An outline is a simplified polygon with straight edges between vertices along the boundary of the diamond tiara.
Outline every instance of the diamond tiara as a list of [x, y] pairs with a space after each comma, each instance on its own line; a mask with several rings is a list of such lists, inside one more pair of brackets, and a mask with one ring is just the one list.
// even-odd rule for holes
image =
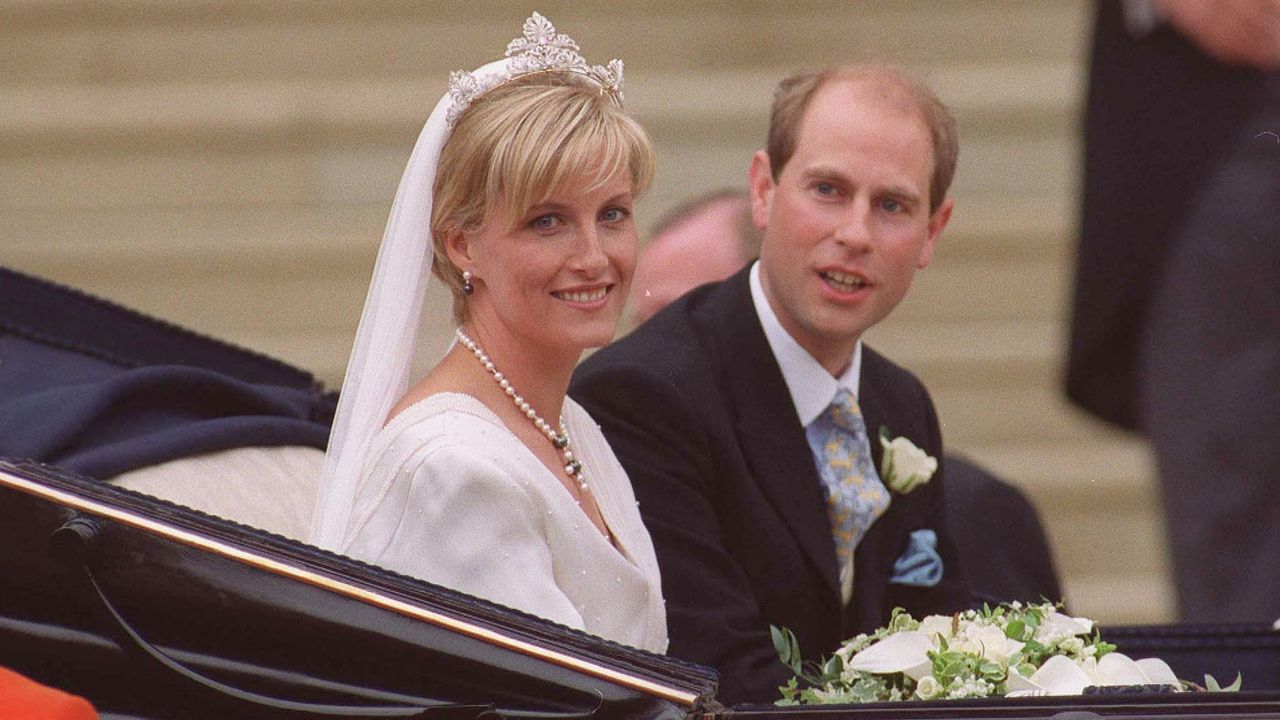
[[588, 65], [576, 42], [567, 35], [558, 33], [550, 21], [535, 11], [524, 23], [522, 37], [511, 40], [504, 56], [510, 59], [503, 71], [478, 75], [468, 71], [455, 71], [449, 76], [448, 93], [454, 99], [446, 117], [449, 128], [453, 127], [459, 117], [474, 100], [490, 90], [517, 77], [543, 72], [558, 71], [571, 72], [587, 78], [597, 84], [620, 105], [622, 104], [623, 62], [614, 58], [606, 66]]

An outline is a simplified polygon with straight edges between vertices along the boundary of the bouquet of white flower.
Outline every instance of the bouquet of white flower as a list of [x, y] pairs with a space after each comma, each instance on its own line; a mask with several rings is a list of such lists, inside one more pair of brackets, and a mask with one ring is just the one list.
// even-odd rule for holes
[[[919, 622], [900, 608], [895, 610], [887, 627], [851, 638], [822, 664], [803, 662], [795, 635], [786, 629], [772, 628], [774, 644], [783, 663], [791, 668], [795, 676], [782, 688], [780, 704], [841, 703], [1080, 694], [1089, 686], [1153, 686], [1166, 691], [1179, 691], [1192, 685], [1180, 681], [1164, 661], [1153, 658], [1133, 661], [1100, 638], [1092, 621], [1064, 615], [1054, 603], [1024, 605], [1016, 602], [944, 616], [929, 616]], [[1210, 690], [1237, 690], [1241, 681], [1222, 689], [1211, 676], [1205, 679]]]

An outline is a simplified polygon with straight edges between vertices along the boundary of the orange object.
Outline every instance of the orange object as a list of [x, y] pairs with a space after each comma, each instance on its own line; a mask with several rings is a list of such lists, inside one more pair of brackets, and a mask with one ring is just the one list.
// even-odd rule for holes
[[97, 720], [99, 714], [86, 699], [41, 684], [13, 671], [0, 667], [0, 720]]

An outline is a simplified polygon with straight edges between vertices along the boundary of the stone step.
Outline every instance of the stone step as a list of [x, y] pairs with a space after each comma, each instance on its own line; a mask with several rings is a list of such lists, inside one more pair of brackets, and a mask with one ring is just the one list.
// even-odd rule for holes
[[230, 289], [245, 280], [347, 275], [367, 283], [391, 203], [389, 197], [378, 203], [362, 204], [231, 206], [148, 208], [144, 211], [132, 207], [13, 211], [6, 213], [5, 247], [6, 263], [56, 277], [86, 279], [94, 276], [131, 282], [163, 273], [174, 278], [217, 278]]
[[[958, 452], [974, 459], [1035, 497], [1066, 511], [1074, 511], [1098, 506], [1154, 502], [1155, 492], [1152, 480], [1155, 470], [1149, 449], [1138, 436], [1109, 435], [1093, 437], [1082, 436], [1066, 440], [1052, 441], [1045, 439], [1000, 443], [952, 442], [951, 446]], [[1082, 427], [1096, 423], [1081, 416], [1076, 418]]]
[[1136, 573], [1119, 573], [1083, 573], [1069, 578], [1066, 589], [1068, 610], [1075, 615], [1090, 618], [1104, 625], [1157, 624], [1176, 622], [1177, 615], [1172, 586], [1163, 572]]
[[[89, 10], [75, 2], [19, 2], [0, 5], [0, 62], [17, 82], [27, 84], [63, 80], [92, 83], [125, 79], [220, 78], [254, 75], [264, 78], [412, 76], [477, 65], [507, 44], [527, 10], [500, 0], [422, 3], [401, 1], [371, 4], [328, 1], [188, 2], [178, 7], [155, 1], [115, 0], [94, 3]], [[594, 63], [616, 55], [638, 70], [693, 67], [723, 68], [822, 65], [867, 57], [909, 64], [1078, 57], [1086, 15], [1084, 3], [984, 1], [941, 6], [926, 3], [892, 2], [850, 4], [734, 2], [610, 2], [607, 14], [567, 0], [548, 0], [539, 7], [579, 41]]]
[[[119, 82], [101, 85], [58, 83], [36, 86], [0, 86], [0, 153], [11, 156], [128, 151], [138, 153], [157, 148], [244, 149], [284, 144], [409, 146], [444, 87], [442, 78], [430, 83], [414, 79], [267, 80], [255, 78], [200, 81]], [[1050, 98], [1033, 92], [997, 99], [995, 86], [1031, 84], [1058, 88], [1070, 66], [944, 68], [951, 84], [937, 89], [953, 105], [962, 131], [961, 185], [966, 167], [979, 177], [995, 172], [983, 162], [1057, 167], [1075, 122], [1070, 107], [1076, 94], [1060, 90]], [[628, 107], [659, 142], [675, 148], [752, 148], [763, 145], [771, 90], [784, 71], [708, 73], [703, 71], [639, 75], [628, 92]], [[1013, 139], [1018, 145], [1002, 148]]]
[[1042, 515], [1054, 549], [1056, 563], [1061, 573], [1071, 575], [1128, 571], [1163, 571], [1165, 564], [1166, 539], [1158, 504], [1154, 502], [1115, 507], [1099, 503], [1084, 511], [1069, 513], [1043, 502], [1037, 505], [1048, 509]]
[[[873, 347], [915, 372], [932, 388], [939, 390], [949, 387], [945, 376], [971, 366], [992, 366], [1003, 369], [1033, 372], [1038, 376], [1019, 375], [1023, 385], [1041, 385], [1035, 377], [1051, 375], [1059, 367], [1063, 332], [1060, 322], [1052, 318], [1042, 319], [1017, 318], [1003, 319], [947, 319], [925, 318], [908, 320], [892, 318], [867, 332], [865, 340]], [[1008, 381], [997, 379], [997, 385], [1008, 385]]]
[[1076, 409], [1067, 402], [1057, 387], [1027, 385], [973, 388], [957, 388], [941, 387], [926, 376], [922, 376], [932, 395], [938, 410], [944, 434], [960, 447], [972, 444], [990, 444], [1006, 442], [1025, 442], [1038, 439], [1050, 442], [1059, 442], [1098, 435], [1109, 436], [1111, 429], [1082, 424]]

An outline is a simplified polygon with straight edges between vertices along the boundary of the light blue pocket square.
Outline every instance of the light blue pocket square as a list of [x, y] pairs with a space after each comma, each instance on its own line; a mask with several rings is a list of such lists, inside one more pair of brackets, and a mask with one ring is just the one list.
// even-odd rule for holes
[[928, 529], [921, 529], [912, 532], [909, 537], [908, 546], [904, 552], [894, 563], [891, 583], [921, 587], [932, 587], [937, 585], [943, 577], [943, 561], [937, 550], [937, 537], [935, 531]]

